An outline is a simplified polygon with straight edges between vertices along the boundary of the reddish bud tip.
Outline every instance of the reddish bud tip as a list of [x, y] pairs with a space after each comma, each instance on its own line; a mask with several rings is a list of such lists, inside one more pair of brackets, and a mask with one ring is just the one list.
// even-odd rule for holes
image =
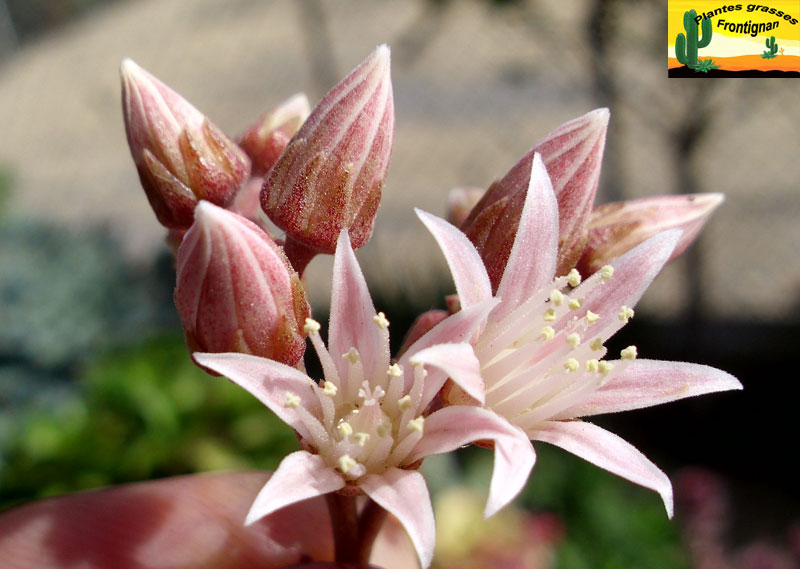
[[250, 174], [250, 161], [242, 151], [199, 111], [179, 95], [131, 60], [126, 58], [121, 65], [124, 119], [129, 146], [143, 187], [159, 222], [170, 229], [186, 229], [192, 224], [194, 208], [199, 200], [206, 200], [222, 207], [228, 203]]
[[559, 209], [559, 250], [556, 274], [566, 274], [575, 264], [586, 240], [586, 225], [597, 189], [609, 116], [609, 110], [604, 108], [592, 111], [559, 127], [540, 141], [500, 180], [492, 184], [461, 226], [481, 254], [494, 288], [499, 284], [513, 244], [529, 185], [534, 155], [540, 153], [553, 186]]
[[334, 253], [340, 230], [347, 229], [354, 249], [364, 245], [371, 235], [384, 181], [389, 163], [394, 127], [394, 117], [389, 48], [384, 45], [379, 47], [325, 96], [290, 142], [281, 156], [267, 175], [261, 195], [261, 206], [272, 221], [287, 233], [287, 243], [293, 240], [314, 252]]
[[583, 274], [591, 274], [604, 265], [608, 264], [642, 242], [659, 233], [671, 229], [682, 229], [683, 233], [671, 255], [670, 261], [683, 253], [696, 238], [713, 211], [725, 200], [723, 194], [716, 193], [690, 195], [662, 196], [622, 202], [610, 203], [599, 206], [592, 211], [588, 224], [588, 238], [578, 265], [579, 271]]
[[305, 94], [299, 92], [288, 99], [275, 108], [262, 115], [257, 122], [248, 129], [240, 136], [239, 145], [251, 159], [253, 176], [264, 176], [275, 163], [283, 152], [290, 140], [297, 132], [310, 113], [310, 104]]
[[310, 312], [303, 287], [282, 251], [259, 227], [241, 216], [203, 201], [195, 208], [195, 221], [185, 236], [178, 251], [177, 266], [177, 281], [174, 298], [185, 332], [187, 344], [191, 352], [240, 352], [273, 359], [293, 366], [299, 362], [305, 350], [303, 325]]

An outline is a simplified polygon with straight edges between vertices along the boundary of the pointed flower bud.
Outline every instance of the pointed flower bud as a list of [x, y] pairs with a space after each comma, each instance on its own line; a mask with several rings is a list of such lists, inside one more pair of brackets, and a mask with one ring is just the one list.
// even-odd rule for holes
[[492, 184], [464, 222], [461, 228], [477, 248], [486, 266], [493, 288], [497, 288], [508, 260], [529, 186], [534, 155], [540, 152], [558, 202], [559, 230], [558, 275], [565, 274], [575, 265], [586, 239], [586, 226], [597, 188], [609, 116], [608, 109], [601, 108], [565, 123], [536, 144], [502, 179]]
[[174, 91], [129, 59], [124, 59], [121, 68], [123, 95], [123, 110], [129, 146], [147, 197], [160, 223], [170, 229], [186, 229], [192, 224], [194, 208], [199, 200], [206, 200], [224, 207], [250, 175], [250, 161], [242, 151], [199, 111]]
[[280, 157], [290, 140], [297, 132], [310, 113], [310, 104], [305, 94], [299, 92], [288, 99], [275, 108], [262, 115], [257, 122], [248, 129], [240, 136], [239, 145], [247, 154], [252, 162], [252, 175], [263, 177]]
[[710, 193], [706, 194], [663, 196], [606, 204], [596, 207], [591, 214], [588, 225], [588, 239], [578, 265], [578, 270], [584, 274], [592, 274], [601, 267], [610, 263], [636, 246], [657, 234], [670, 229], [682, 229], [683, 233], [669, 259], [673, 259], [680, 255], [693, 242], [712, 213], [724, 200], [723, 194]]
[[305, 350], [303, 325], [310, 312], [302, 285], [279, 247], [258, 226], [238, 215], [203, 201], [195, 208], [195, 222], [186, 234], [178, 251], [177, 268], [177, 281], [174, 298], [185, 331], [186, 341], [191, 352], [239, 352], [273, 359], [293, 366], [299, 362]]
[[261, 195], [262, 208], [274, 223], [287, 232], [287, 254], [293, 259], [292, 242], [298, 243], [314, 253], [334, 253], [340, 230], [347, 229], [354, 249], [363, 246], [371, 235], [384, 181], [389, 163], [394, 127], [393, 97], [390, 76], [390, 54], [388, 46], [382, 45], [370, 54], [356, 69], [324, 96], [267, 175]]

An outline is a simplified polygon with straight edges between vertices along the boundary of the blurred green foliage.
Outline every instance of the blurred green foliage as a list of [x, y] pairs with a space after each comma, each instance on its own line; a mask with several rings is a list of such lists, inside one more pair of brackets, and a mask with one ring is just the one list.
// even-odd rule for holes
[[252, 396], [224, 379], [212, 377], [193, 366], [180, 335], [168, 335], [146, 341], [135, 347], [113, 350], [89, 363], [80, 375], [80, 394], [65, 398], [56, 407], [32, 409], [12, 425], [5, 425], [14, 432], [0, 453], [0, 508], [17, 502], [95, 487], [208, 470], [256, 468], [274, 470], [282, 457], [298, 448], [294, 433]]

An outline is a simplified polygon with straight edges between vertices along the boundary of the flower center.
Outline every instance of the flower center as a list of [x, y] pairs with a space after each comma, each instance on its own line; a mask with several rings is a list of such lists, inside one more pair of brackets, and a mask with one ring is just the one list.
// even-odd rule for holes
[[613, 276], [613, 267], [605, 266], [584, 282], [575, 268], [566, 276], [556, 278], [552, 284], [537, 293], [499, 321], [490, 320], [475, 349], [486, 385], [486, 405], [524, 429], [531, 429], [543, 421], [569, 417], [568, 411], [617, 374], [637, 355], [635, 346], [631, 346], [622, 351], [620, 360], [613, 363], [603, 359], [607, 351], [603, 343], [633, 316], [633, 310], [624, 305], [611, 312], [599, 309], [599, 287], [606, 286]]

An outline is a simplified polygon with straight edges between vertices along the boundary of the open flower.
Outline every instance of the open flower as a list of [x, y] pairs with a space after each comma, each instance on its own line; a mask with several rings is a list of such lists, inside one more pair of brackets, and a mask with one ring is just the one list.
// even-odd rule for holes
[[[499, 302], [473, 340], [486, 390], [484, 406], [523, 429], [531, 439], [554, 444], [620, 476], [660, 493], [670, 516], [672, 512], [672, 488], [667, 476], [628, 442], [580, 417], [645, 407], [700, 394], [741, 388], [741, 384], [727, 373], [706, 366], [677, 362], [638, 360], [635, 346], [624, 349], [617, 360], [606, 360], [604, 343], [633, 316], [633, 307], [669, 257], [682, 235], [678, 229], [657, 234], [583, 281], [576, 270], [555, 279], [559, 241], [558, 207], [549, 177], [539, 154], [533, 158], [529, 185], [516, 236], [496, 292]], [[462, 232], [443, 220], [423, 212], [417, 213], [441, 246], [454, 277], [462, 308], [467, 309], [492, 297], [491, 283], [477, 250]], [[449, 403], [470, 401], [456, 387], [445, 396]]]
[[[346, 231], [341, 232], [336, 250], [328, 346], [323, 345], [317, 322], [308, 318], [305, 327], [322, 365], [324, 379], [318, 383], [299, 370], [268, 359], [241, 354], [194, 354], [196, 361], [250, 391], [298, 433], [303, 449], [285, 457], [254, 503], [246, 519], [249, 524], [292, 503], [333, 492], [348, 494], [363, 492], [403, 524], [417, 550], [424, 568], [430, 563], [435, 539], [433, 514], [425, 481], [416, 469], [425, 456], [447, 452], [473, 441], [492, 440], [496, 449], [495, 466], [486, 512], [489, 516], [513, 498], [523, 486], [533, 465], [533, 455], [524, 433], [494, 413], [477, 406], [450, 406], [426, 415], [427, 407], [449, 376], [466, 394], [480, 403], [484, 401], [483, 385], [472, 347], [466, 342], [496, 303], [489, 298], [447, 319], [417, 341], [397, 363], [390, 365], [388, 323], [383, 313], [376, 313]], [[435, 343], [446, 338], [450, 343]]]

